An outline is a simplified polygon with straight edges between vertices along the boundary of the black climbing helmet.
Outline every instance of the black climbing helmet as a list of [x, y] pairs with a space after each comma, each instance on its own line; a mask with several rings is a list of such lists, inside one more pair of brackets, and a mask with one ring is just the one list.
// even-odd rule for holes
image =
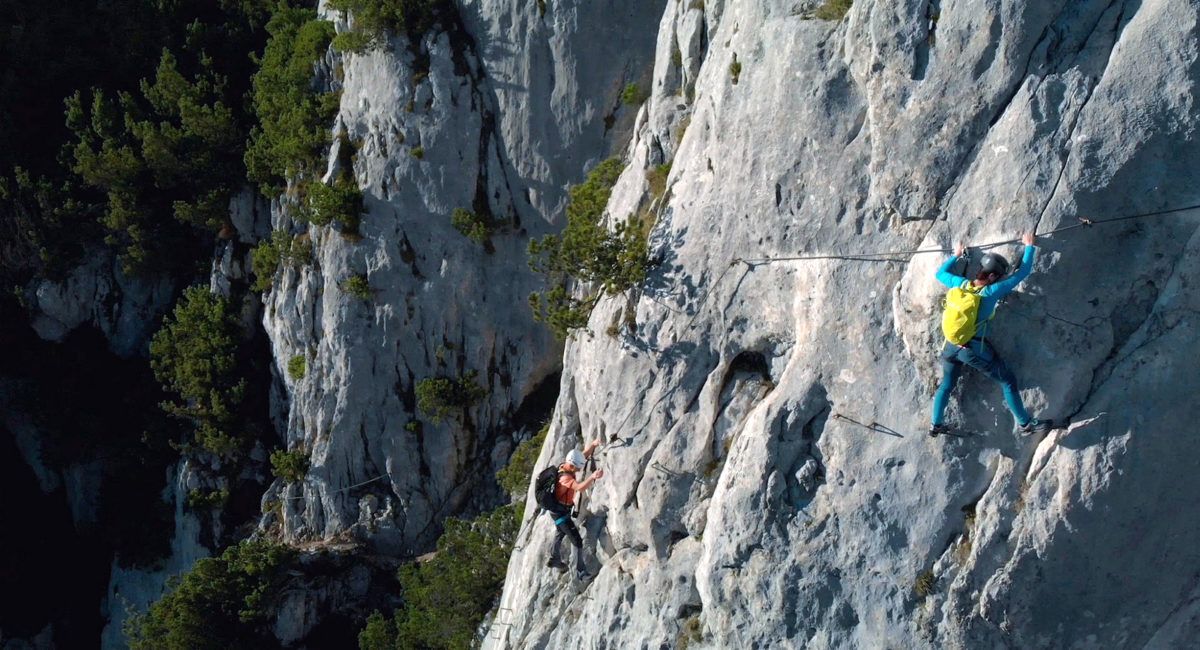
[[986, 253], [981, 260], [981, 270], [986, 272], [995, 273], [1002, 277], [1008, 274], [1009, 264], [1003, 256], [993, 253]]

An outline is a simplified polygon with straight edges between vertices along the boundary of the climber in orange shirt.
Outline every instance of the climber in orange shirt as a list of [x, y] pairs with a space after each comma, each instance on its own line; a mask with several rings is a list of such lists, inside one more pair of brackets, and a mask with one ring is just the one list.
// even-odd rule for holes
[[576, 551], [576, 574], [582, 580], [589, 577], [583, 557], [581, 536], [571, 517], [571, 510], [574, 504], [576, 494], [591, 487], [605, 473], [600, 468], [583, 481], [577, 481], [576, 477], [599, 444], [598, 440], [590, 443], [583, 451], [573, 450], [568, 454], [564, 462], [558, 467], [557, 480], [554, 487], [554, 499], [548, 503], [547, 510], [555, 520], [556, 532], [551, 557], [546, 566], [563, 571], [568, 567], [560, 558], [560, 550], [563, 537], [569, 538]]

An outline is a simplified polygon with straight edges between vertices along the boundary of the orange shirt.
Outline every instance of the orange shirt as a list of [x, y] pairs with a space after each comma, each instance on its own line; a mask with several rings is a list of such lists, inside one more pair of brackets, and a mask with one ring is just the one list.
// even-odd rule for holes
[[575, 499], [577, 482], [573, 473], [566, 470], [565, 465], [559, 467], [562, 472], [559, 477], [555, 492], [555, 497], [558, 502], [568, 506], [573, 506]]

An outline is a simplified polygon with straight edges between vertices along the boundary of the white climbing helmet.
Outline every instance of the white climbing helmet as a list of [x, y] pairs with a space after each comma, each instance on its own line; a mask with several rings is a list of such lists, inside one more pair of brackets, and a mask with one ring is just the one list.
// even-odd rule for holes
[[571, 451], [567, 456], [564, 462], [572, 465], [578, 468], [582, 469], [586, 463], [586, 459], [583, 454], [583, 453], [576, 449]]

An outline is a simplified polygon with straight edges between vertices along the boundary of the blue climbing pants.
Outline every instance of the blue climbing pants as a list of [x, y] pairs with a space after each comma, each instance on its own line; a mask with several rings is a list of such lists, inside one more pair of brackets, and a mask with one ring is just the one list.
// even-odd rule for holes
[[997, 354], [990, 344], [974, 338], [966, 349], [947, 341], [941, 355], [943, 378], [934, 400], [933, 425], [943, 424], [944, 413], [951, 393], [964, 365], [978, 370], [1001, 385], [1006, 403], [1019, 424], [1023, 425], [1030, 421], [1031, 416], [1026, 410], [1021, 399], [1014, 374]]

